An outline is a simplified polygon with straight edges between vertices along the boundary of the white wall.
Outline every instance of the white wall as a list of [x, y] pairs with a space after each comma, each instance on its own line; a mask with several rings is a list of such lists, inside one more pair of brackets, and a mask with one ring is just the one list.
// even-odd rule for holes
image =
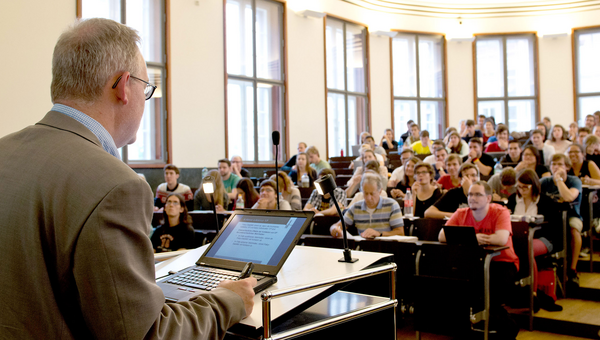
[[[325, 154], [325, 119], [323, 19], [304, 18], [295, 14], [294, 9], [312, 9], [365, 24], [372, 30], [389, 29], [440, 33], [452, 36], [479, 33], [534, 32], [541, 34], [571, 32], [572, 28], [600, 25], [600, 10], [560, 15], [468, 20], [459, 25], [457, 19], [438, 19], [400, 15], [391, 15], [368, 11], [340, 0], [289, 0], [287, 15], [288, 88], [290, 153], [294, 154], [297, 143], [301, 141], [317, 146]], [[172, 86], [171, 109], [173, 162], [183, 167], [215, 166], [217, 160], [225, 155], [223, 8], [223, 0], [171, 1], [171, 68], [169, 74]], [[4, 53], [0, 53], [0, 62], [3, 66], [3, 80], [0, 84], [0, 94], [4, 108], [0, 136], [16, 131], [39, 120], [51, 106], [49, 92], [52, 50], [58, 36], [75, 18], [76, 0], [23, 0], [7, 2], [0, 14], [0, 43]], [[554, 39], [539, 39], [540, 102], [541, 116], [550, 116], [554, 123], [568, 124], [573, 121], [573, 81], [571, 35]], [[472, 43], [449, 41], [447, 45], [447, 77], [449, 120], [450, 125], [457, 125], [459, 120], [474, 117]], [[378, 137], [384, 128], [391, 126], [390, 62], [389, 39], [370, 35], [369, 67], [371, 84], [372, 133]]]

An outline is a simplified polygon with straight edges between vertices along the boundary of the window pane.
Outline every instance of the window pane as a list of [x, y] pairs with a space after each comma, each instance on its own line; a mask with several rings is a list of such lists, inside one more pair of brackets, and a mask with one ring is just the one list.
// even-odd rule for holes
[[[600, 32], [596, 32], [592, 33], [579, 34], [577, 42], [578, 54], [578, 93], [587, 93], [600, 92], [600, 65], [599, 61], [600, 51]], [[582, 117], [586, 117], [584, 113]]]
[[346, 125], [345, 108], [345, 104], [344, 95], [329, 92], [327, 100], [328, 134], [328, 151], [329, 157], [338, 156], [341, 154], [341, 150], [343, 150], [345, 155], [349, 155], [346, 149], [346, 133], [345, 129]]
[[477, 92], [478, 97], [504, 97], [503, 47], [501, 38], [495, 39], [477, 39], [476, 47], [477, 75]]
[[419, 71], [420, 97], [441, 98], [443, 97], [443, 54], [442, 37], [440, 36], [432, 37], [424, 36], [419, 38]]
[[366, 113], [367, 109], [366, 107], [367, 101], [365, 97], [349, 96], [348, 99], [348, 140], [350, 146], [359, 144], [360, 140], [360, 133], [367, 130], [366, 125]]
[[427, 130], [430, 134], [430, 139], [437, 139], [443, 137], [443, 128], [441, 118], [444, 114], [444, 103], [441, 101], [421, 101], [420, 116], [421, 114], [421, 130]]
[[230, 74], [253, 76], [253, 52], [252, 21], [253, 13], [251, 0], [227, 0], [226, 9], [227, 72]]
[[393, 78], [394, 96], [410, 97], [414, 97], [417, 95], [416, 86], [416, 61], [415, 36], [403, 35], [399, 34], [392, 40], [393, 72]]
[[483, 115], [487, 117], [493, 116], [495, 120], [496, 124], [505, 123], [504, 106], [504, 101], [478, 101], [478, 115]]
[[162, 50], [163, 39], [162, 28], [162, 2], [159, 0], [127, 0], [126, 5], [126, 21], [127, 25], [136, 29], [139, 33], [141, 37], [141, 51], [146, 61], [157, 62], [164, 62]]
[[227, 89], [227, 107], [228, 155], [239, 155], [245, 160], [255, 160], [254, 145], [255, 137], [254, 130], [255, 123], [254, 120], [254, 92], [252, 82], [248, 82], [229, 79]]
[[365, 76], [364, 53], [366, 28], [357, 25], [346, 23], [346, 44], [347, 66], [347, 81], [348, 91], [364, 93], [366, 88], [365, 85]]
[[344, 25], [341, 21], [330, 19], [328, 17], [326, 28], [326, 50], [327, 82], [327, 87], [334, 89], [345, 90], [344, 72]]
[[[275, 159], [274, 149], [272, 141], [272, 131], [280, 131], [280, 140], [284, 139], [281, 126], [282, 108], [282, 87], [266, 84], [258, 84], [257, 91], [257, 100], [258, 112], [257, 116], [258, 140], [258, 161], [270, 161]], [[283, 160], [281, 145], [279, 151], [279, 160]]]
[[534, 118], [535, 116], [535, 100], [511, 100], [508, 102], [509, 124], [508, 122], [509, 131], [528, 131], [534, 128], [535, 124]]
[[507, 50], [507, 70], [508, 92], [508, 96], [535, 96], [534, 63], [534, 58], [533, 39], [524, 37], [522, 38], [507, 38], [506, 42]]
[[162, 123], [164, 120], [162, 115], [164, 102], [164, 78], [162, 69], [148, 67], [149, 82], [157, 86], [157, 87], [151, 99], [145, 102], [145, 108], [141, 123], [136, 136], [136, 142], [128, 146], [128, 161], [140, 161], [163, 160], [163, 132]]
[[281, 80], [281, 41], [280, 28], [282, 25], [282, 4], [261, 0], [256, 1], [256, 57], [257, 77], [267, 79]]
[[591, 96], [587, 97], [578, 97], [578, 110], [579, 108], [578, 117], [578, 122], [579, 126], [585, 126], [585, 117], [588, 115], [600, 110], [600, 96]]
[[400, 139], [400, 135], [407, 131], [407, 123], [410, 119], [418, 123], [417, 110], [417, 101], [399, 100], [394, 100], [394, 118], [395, 124], [394, 128], [395, 134], [395, 139], [398, 140]]
[[121, 0], [82, 0], [82, 19], [94, 18], [94, 17], [110, 19], [121, 23]]

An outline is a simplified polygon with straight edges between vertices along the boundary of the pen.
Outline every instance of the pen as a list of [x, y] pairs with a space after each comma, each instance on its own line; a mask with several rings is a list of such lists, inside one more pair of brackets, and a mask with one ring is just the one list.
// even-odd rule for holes
[[238, 280], [241, 280], [250, 277], [253, 271], [254, 265], [252, 262], [248, 262], [243, 269], [238, 278]]

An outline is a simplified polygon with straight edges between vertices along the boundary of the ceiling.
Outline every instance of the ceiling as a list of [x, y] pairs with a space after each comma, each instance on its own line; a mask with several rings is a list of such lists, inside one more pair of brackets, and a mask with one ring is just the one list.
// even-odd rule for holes
[[341, 0], [347, 3], [363, 8], [386, 13], [401, 14], [435, 17], [492, 17], [525, 16], [568, 13], [595, 10], [600, 9], [600, 0], [531, 0], [527, 1], [505, 0], [438, 0], [426, 1], [406, 0], [402, 1], [394, 0]]

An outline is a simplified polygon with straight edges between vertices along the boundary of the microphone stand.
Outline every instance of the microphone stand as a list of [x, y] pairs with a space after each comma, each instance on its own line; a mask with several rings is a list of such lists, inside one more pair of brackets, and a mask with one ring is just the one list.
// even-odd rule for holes
[[279, 193], [279, 185], [278, 166], [278, 144], [276, 144], [275, 146], [274, 144], [275, 150], [275, 164], [276, 178], [275, 183], [276, 181], [276, 190], [277, 210], [280, 210]]
[[341, 218], [343, 241], [343, 245], [344, 249], [343, 254], [344, 257], [338, 260], [338, 262], [342, 262], [353, 263], [358, 261], [358, 258], [352, 258], [350, 249], [349, 249], [347, 237], [347, 233], [343, 215], [338, 203], [333, 194], [334, 193], [330, 193], [331, 197], [335, 205], [339, 215]]

